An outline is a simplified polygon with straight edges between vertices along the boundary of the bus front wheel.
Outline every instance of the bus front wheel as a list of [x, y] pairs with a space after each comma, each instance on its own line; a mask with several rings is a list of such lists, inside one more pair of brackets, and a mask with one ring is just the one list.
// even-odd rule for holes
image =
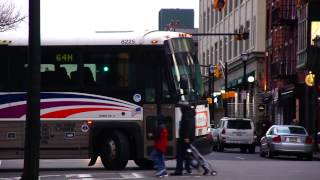
[[125, 168], [128, 162], [128, 160], [130, 156], [130, 147], [128, 139], [123, 133], [118, 131], [114, 131], [113, 133], [109, 134], [104, 138], [103, 145], [101, 153], [101, 159], [102, 163], [106, 169], [115, 170], [120, 170]]

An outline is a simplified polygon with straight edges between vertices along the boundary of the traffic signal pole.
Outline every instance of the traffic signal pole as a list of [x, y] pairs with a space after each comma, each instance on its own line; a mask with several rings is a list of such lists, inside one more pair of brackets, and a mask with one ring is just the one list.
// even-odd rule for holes
[[[236, 36], [236, 40], [245, 40], [249, 38], [249, 32], [247, 31], [243, 31], [245, 32], [233, 33], [193, 33], [190, 35], [195, 36]], [[225, 61], [224, 66], [225, 88], [225, 93], [228, 93], [228, 66], [227, 61]], [[214, 87], [214, 80], [211, 80], [210, 67], [211, 66], [206, 66], [204, 67], [209, 67], [209, 88], [208, 88], [211, 99], [212, 97], [212, 86]], [[226, 98], [223, 102], [224, 110], [224, 116], [227, 117], [228, 115], [227, 101]], [[214, 115], [214, 105], [211, 106], [210, 117], [212, 114], [211, 120], [213, 123]], [[211, 77], [214, 78], [214, 77], [215, 76]], [[213, 66], [215, 65], [210, 65]], [[213, 102], [212, 104], [214, 104]], [[212, 85], [211, 84], [212, 82]], [[214, 92], [214, 89], [213, 90]]]

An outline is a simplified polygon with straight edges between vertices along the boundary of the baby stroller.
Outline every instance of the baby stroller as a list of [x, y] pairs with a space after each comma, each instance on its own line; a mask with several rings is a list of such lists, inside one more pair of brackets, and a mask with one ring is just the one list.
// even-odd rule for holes
[[217, 173], [213, 168], [212, 164], [204, 158], [198, 150], [191, 144], [187, 150], [188, 157], [191, 159], [191, 166], [200, 171], [200, 166], [203, 170], [203, 175], [208, 175], [210, 172], [210, 175], [215, 176]]

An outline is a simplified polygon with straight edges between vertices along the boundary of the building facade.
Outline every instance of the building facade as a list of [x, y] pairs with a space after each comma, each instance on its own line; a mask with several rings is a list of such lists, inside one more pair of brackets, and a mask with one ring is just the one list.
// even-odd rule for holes
[[267, 32], [266, 37], [266, 55], [265, 60], [266, 64], [265, 69], [267, 80], [266, 96], [270, 96], [264, 100], [267, 105], [266, 112], [267, 110], [268, 118], [273, 124], [292, 124], [299, 120], [299, 101], [298, 97], [300, 93], [298, 93], [299, 85], [297, 82], [297, 76], [296, 71], [298, 28], [296, 0], [267, 0], [266, 28]]
[[[227, 0], [224, 8], [220, 10], [213, 9], [212, 0], [200, 0], [200, 6], [199, 14], [200, 18], [199, 25], [199, 33], [228, 33], [235, 34], [243, 32], [249, 32], [249, 38], [245, 40], [237, 40], [234, 35], [212, 36], [203, 36], [199, 37], [199, 50], [198, 54], [201, 64], [206, 65], [216, 65], [223, 71], [227, 71], [227, 77], [224, 77], [222, 71], [219, 78], [215, 78], [214, 83], [214, 92], [208, 92], [213, 94], [218, 101], [215, 107], [215, 120], [217, 120], [224, 114], [218, 113], [221, 108], [221, 103], [219, 103], [219, 95], [222, 90], [232, 91], [231, 96], [225, 96], [227, 104], [223, 109], [228, 111], [224, 115], [239, 117], [245, 116], [253, 119], [257, 124], [266, 117], [260, 94], [265, 90], [266, 85], [266, 81], [264, 69], [265, 44], [266, 30], [266, 1], [262, 0]], [[251, 84], [246, 81], [248, 76], [253, 76], [254, 80]], [[208, 75], [208, 69], [204, 68], [202, 74]], [[244, 56], [243, 54], [249, 55]]]
[[[267, 12], [266, 23], [267, 25], [265, 67], [267, 85], [264, 97], [264, 101], [268, 118], [273, 124], [298, 124], [304, 126], [316, 139], [316, 134], [320, 128], [319, 120], [320, 116], [319, 96], [320, 84], [319, 78], [320, 74], [320, 66], [319, 62], [320, 56], [320, 0], [267, 0]], [[306, 78], [309, 74], [314, 77], [313, 82], [307, 86]]]
[[[298, 22], [297, 55], [297, 61], [296, 65], [297, 71], [297, 79], [298, 87], [297, 92], [301, 95], [297, 97], [299, 104], [299, 120], [301, 125], [305, 126], [309, 133], [313, 134], [315, 139], [317, 137], [316, 134], [320, 129], [320, 107], [319, 103], [320, 81], [320, 66], [319, 62], [320, 58], [320, 13], [319, 9], [320, 5], [320, 0], [299, 0], [296, 5], [297, 5]], [[310, 85], [311, 84], [307, 85], [306, 78], [309, 73], [314, 76], [314, 84]]]
[[183, 29], [193, 29], [194, 27], [194, 10], [192, 9], [161, 9], [159, 12], [159, 30], [168, 30], [175, 31], [176, 28]]

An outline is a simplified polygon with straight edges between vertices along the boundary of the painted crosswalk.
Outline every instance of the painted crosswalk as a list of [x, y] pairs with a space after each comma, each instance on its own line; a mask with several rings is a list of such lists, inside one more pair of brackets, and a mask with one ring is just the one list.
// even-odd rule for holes
[[[134, 172], [135, 173], [106, 173], [82, 174], [75, 174], [55, 175], [45, 175], [39, 176], [39, 180], [113, 180], [132, 179], [141, 179], [145, 178], [142, 174]], [[0, 180], [18, 180], [22, 177], [9, 177], [7, 178], [0, 178]]]

